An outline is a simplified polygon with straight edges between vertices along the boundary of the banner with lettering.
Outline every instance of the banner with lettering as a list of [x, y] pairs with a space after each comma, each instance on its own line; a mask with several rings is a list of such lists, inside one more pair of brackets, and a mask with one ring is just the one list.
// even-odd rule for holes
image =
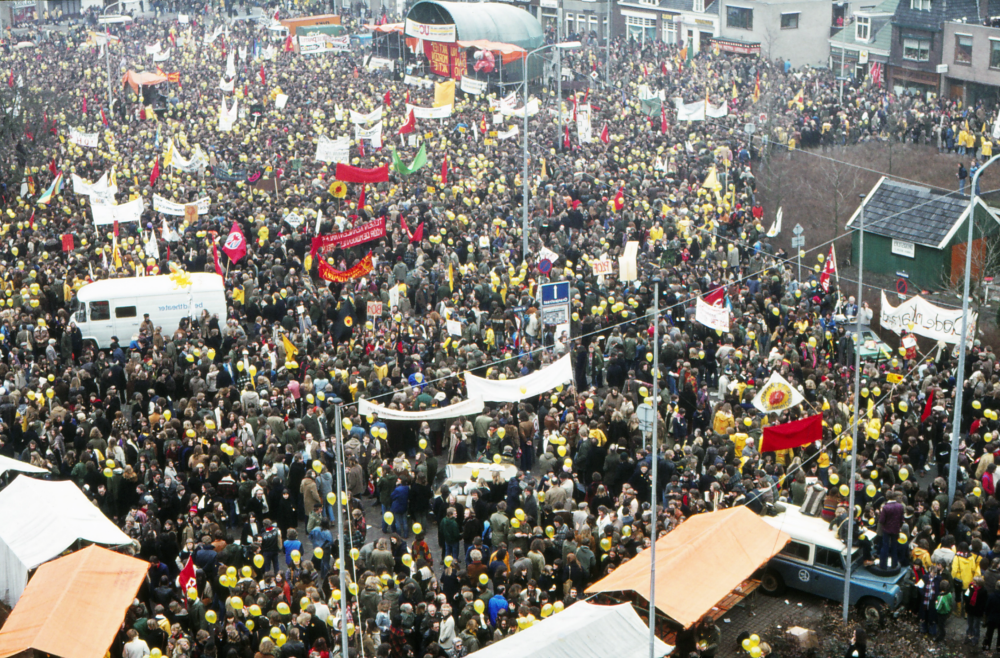
[[[899, 334], [905, 329], [915, 334], [953, 344], [958, 343], [961, 333], [962, 309], [947, 309], [939, 307], [917, 296], [903, 302], [898, 307], [891, 306], [884, 292], [881, 293], [880, 326]], [[977, 313], [970, 313], [968, 323], [970, 335], [976, 325]]]
[[96, 148], [98, 144], [98, 133], [87, 133], [81, 132], [75, 129], [71, 129], [69, 139], [70, 142], [79, 146], [92, 148]]
[[369, 274], [373, 269], [373, 264], [372, 253], [370, 250], [367, 255], [356, 265], [346, 270], [337, 270], [331, 267], [323, 260], [319, 260], [318, 265], [318, 273], [320, 278], [327, 281], [343, 283]]
[[[185, 216], [185, 206], [195, 204], [181, 204], [173, 202], [154, 194], [153, 197], [153, 210], [160, 213], [173, 216]], [[196, 201], [199, 215], [208, 214], [211, 202], [209, 198], [205, 197]]]
[[450, 77], [450, 63], [451, 65], [449, 44], [432, 41], [425, 41], [425, 54], [429, 62], [430, 69], [432, 73], [446, 77]]
[[346, 136], [335, 139], [331, 139], [325, 136], [321, 135], [318, 140], [315, 160], [328, 163], [347, 163], [349, 159], [350, 140]]
[[467, 77], [463, 75], [460, 82], [460, 87], [462, 91], [469, 94], [478, 95], [484, 93], [487, 87], [487, 82]]
[[312, 239], [311, 252], [315, 257], [316, 254], [323, 255], [332, 251], [334, 247], [339, 246], [346, 249], [355, 246], [386, 236], [385, 218], [383, 217], [343, 232], [330, 235], [319, 236]]

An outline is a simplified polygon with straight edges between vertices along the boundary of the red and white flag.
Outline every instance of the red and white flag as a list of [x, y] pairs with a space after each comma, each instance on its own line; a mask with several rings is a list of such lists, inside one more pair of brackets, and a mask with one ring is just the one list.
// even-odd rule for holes
[[213, 243], [212, 247], [213, 249], [213, 257], [215, 269], [216, 273], [220, 276], [224, 276], [223, 271], [220, 265], [219, 257], [218, 252], [217, 245]]
[[245, 256], [247, 252], [247, 246], [246, 239], [238, 222], [234, 221], [233, 227], [224, 244], [223, 249], [232, 262], [237, 262]]
[[829, 292], [830, 288], [830, 281], [832, 276], [839, 276], [837, 269], [835, 251], [834, 247], [831, 245], [830, 250], [820, 274], [820, 284], [824, 292]]
[[399, 130], [399, 134], [408, 134], [414, 132], [416, 124], [414, 112], [411, 108], [408, 114], [405, 122], [401, 126]]
[[610, 138], [607, 124], [605, 124], [600, 135], [600, 140], [605, 144], [609, 144]]

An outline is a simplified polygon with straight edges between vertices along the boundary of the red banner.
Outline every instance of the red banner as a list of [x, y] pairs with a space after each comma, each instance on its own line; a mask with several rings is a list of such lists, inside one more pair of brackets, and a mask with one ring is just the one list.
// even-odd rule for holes
[[822, 424], [823, 418], [820, 413], [803, 419], [775, 426], [764, 427], [760, 452], [767, 452], [804, 446], [822, 439]]
[[451, 77], [451, 59], [450, 55], [449, 44], [429, 41], [425, 41], [425, 53], [432, 73], [446, 77]]
[[73, 251], [74, 247], [74, 234], [69, 233], [62, 235], [62, 248], [63, 252]]
[[323, 260], [319, 260], [318, 265], [318, 273], [320, 278], [327, 281], [343, 283], [366, 275], [374, 270], [371, 250], [358, 264], [347, 270], [342, 271], [332, 268]]
[[330, 252], [336, 246], [340, 246], [345, 249], [384, 237], [386, 236], [385, 218], [383, 217], [347, 231], [335, 234], [315, 237], [312, 241], [311, 252], [314, 256], [318, 254], [322, 255]]
[[467, 72], [467, 49], [452, 44], [451, 49], [452, 77], [456, 80], [460, 80]]

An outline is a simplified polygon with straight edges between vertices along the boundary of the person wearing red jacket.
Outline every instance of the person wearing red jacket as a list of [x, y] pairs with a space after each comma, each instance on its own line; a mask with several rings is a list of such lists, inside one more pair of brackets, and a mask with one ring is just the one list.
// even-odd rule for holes
[[996, 463], [990, 463], [987, 467], [981, 479], [981, 485], [984, 495], [988, 497], [994, 495], [996, 489], [995, 478], [996, 470], [997, 466]]

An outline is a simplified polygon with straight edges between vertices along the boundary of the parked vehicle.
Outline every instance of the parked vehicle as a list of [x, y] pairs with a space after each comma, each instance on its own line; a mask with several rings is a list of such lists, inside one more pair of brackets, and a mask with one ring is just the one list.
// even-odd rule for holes
[[[789, 535], [792, 539], [781, 552], [769, 561], [762, 574], [761, 588], [766, 594], [779, 595], [788, 587], [811, 593], [836, 601], [843, 602], [847, 553], [845, 545], [823, 518], [802, 515], [798, 506], [784, 505], [777, 515], [763, 517], [766, 522]], [[860, 547], [854, 547], [850, 554], [851, 570], [850, 604], [857, 607], [864, 617], [880, 620], [901, 604], [910, 573], [908, 569], [897, 569], [882, 575], [864, 566]]]
[[103, 280], [82, 286], [77, 293], [78, 307], [75, 314], [75, 320], [82, 333], [83, 340], [104, 349], [110, 345], [112, 337], [118, 337], [120, 343], [126, 344], [138, 333], [145, 314], [149, 314], [152, 323], [163, 328], [165, 334], [170, 335], [185, 317], [199, 317], [204, 309], [219, 317], [219, 325], [224, 326], [227, 319], [227, 307], [222, 277], [209, 273], [189, 273], [190, 285], [181, 287], [177, 279], [167, 275]]

